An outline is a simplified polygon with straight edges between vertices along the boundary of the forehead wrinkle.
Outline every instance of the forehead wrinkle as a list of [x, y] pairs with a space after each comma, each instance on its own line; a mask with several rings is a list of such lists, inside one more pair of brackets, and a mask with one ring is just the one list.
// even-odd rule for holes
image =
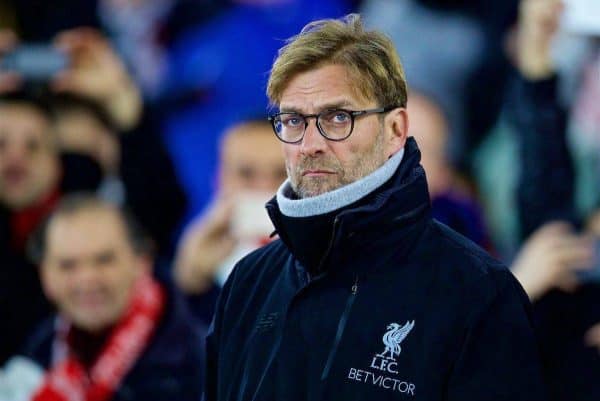
[[[279, 112], [292, 112], [301, 114], [318, 113], [327, 109], [343, 108], [345, 109], [356, 110], [360, 109], [359, 105], [373, 103], [373, 100], [361, 93], [360, 88], [352, 83], [350, 72], [345, 70], [342, 77], [335, 76], [336, 83], [326, 83], [328, 87], [322, 88], [315, 88], [314, 83], [310, 81], [306, 82], [289, 82], [296, 86], [293, 92], [289, 92], [289, 84], [284, 91], [286, 99], [292, 99], [292, 102], [284, 100], [282, 95], [279, 107]], [[306, 108], [297, 105], [296, 100], [300, 97], [300, 102], [304, 100]], [[329, 98], [323, 99], [325, 95], [329, 95]]]
[[[317, 113], [324, 110], [337, 109], [356, 109], [357, 105], [355, 101], [351, 100], [346, 97], [343, 97], [338, 100], [337, 99], [329, 100], [322, 102], [322, 103], [311, 101], [309, 109]], [[304, 110], [300, 107], [282, 105], [280, 108], [280, 112], [304, 113], [308, 113], [308, 111]]]

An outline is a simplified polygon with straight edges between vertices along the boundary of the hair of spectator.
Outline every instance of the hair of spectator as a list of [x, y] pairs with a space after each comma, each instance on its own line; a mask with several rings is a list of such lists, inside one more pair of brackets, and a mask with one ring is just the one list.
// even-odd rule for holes
[[288, 83], [298, 74], [327, 65], [340, 65], [346, 67], [353, 87], [361, 98], [375, 101], [382, 107], [393, 105], [405, 107], [407, 100], [407, 86], [403, 69], [399, 57], [391, 40], [379, 31], [366, 31], [358, 14], [350, 14], [340, 19], [328, 19], [315, 21], [306, 25], [299, 34], [287, 40], [286, 45], [280, 49], [272, 68], [267, 86], [267, 94], [272, 105], [277, 106]]
[[24, 90], [21, 91], [11, 92], [0, 95], [0, 108], [6, 106], [22, 106], [33, 110], [43, 117], [48, 122], [48, 128], [45, 132], [49, 135], [44, 135], [44, 143], [51, 147], [53, 151], [58, 151], [59, 149], [58, 139], [52, 126], [53, 116], [49, 99], [45, 93], [34, 93]]
[[24, 105], [33, 108], [51, 122], [52, 117], [52, 113], [48, 98], [45, 94], [37, 94], [22, 90], [23, 91], [18, 91], [6, 93], [0, 95], [0, 107], [7, 105], [15, 105], [13, 104]]
[[272, 134], [272, 129], [271, 124], [266, 118], [257, 116], [252, 116], [252, 117], [245, 119], [237, 121], [226, 127], [221, 136], [219, 142], [219, 147], [222, 152], [228, 139], [232, 136], [244, 135], [245, 130], [240, 128], [257, 129], [264, 128], [267, 133]]
[[73, 215], [83, 211], [94, 210], [108, 210], [113, 212], [122, 222], [126, 231], [127, 238], [137, 254], [147, 254], [151, 253], [151, 246], [149, 238], [130, 212], [99, 197], [92, 193], [82, 192], [70, 194], [61, 199], [52, 213], [39, 226], [31, 237], [28, 243], [27, 250], [28, 255], [31, 261], [39, 265], [42, 261], [46, 252], [48, 229], [54, 220], [63, 216]]
[[66, 93], [62, 93], [60, 94], [54, 94], [50, 97], [49, 104], [51, 113], [54, 118], [59, 118], [64, 113], [75, 110], [75, 111], [80, 110], [90, 114], [105, 128], [110, 132], [117, 133], [118, 129], [116, 124], [101, 104], [90, 98], [76, 94]]

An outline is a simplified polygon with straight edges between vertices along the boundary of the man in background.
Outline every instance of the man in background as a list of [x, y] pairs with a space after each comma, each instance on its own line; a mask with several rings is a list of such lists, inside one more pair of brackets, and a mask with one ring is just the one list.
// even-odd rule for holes
[[100, 181], [101, 174], [100, 169], [93, 161], [75, 154], [60, 154], [57, 137], [52, 129], [52, 120], [48, 108], [38, 99], [23, 93], [15, 93], [0, 97], [0, 330], [3, 336], [0, 345], [0, 364], [16, 352], [31, 329], [49, 310], [41, 291], [35, 266], [25, 256], [25, 246], [28, 238], [38, 225], [52, 210], [62, 195], [75, 190], [94, 190]]
[[37, 401], [82, 399], [113, 400], [169, 400], [198, 401], [202, 390], [202, 333], [193, 325], [184, 305], [177, 295], [152, 277], [150, 257], [145, 249], [146, 241], [128, 217], [115, 206], [92, 195], [73, 195], [61, 200], [31, 248], [33, 255], [41, 263], [40, 274], [45, 294], [56, 305], [57, 313], [55, 318], [46, 322], [32, 337], [25, 354], [44, 369], [44, 376], [33, 393], [32, 399]]
[[248, 120], [231, 126], [225, 133], [220, 144], [218, 187], [217, 195], [205, 213], [192, 223], [184, 235], [179, 247], [175, 266], [174, 277], [179, 287], [193, 298], [194, 309], [198, 312], [200, 319], [209, 323], [211, 318], [216, 295], [236, 262], [246, 254], [269, 241], [269, 236], [273, 229], [263, 206], [286, 178], [285, 167], [280, 145], [267, 121]]

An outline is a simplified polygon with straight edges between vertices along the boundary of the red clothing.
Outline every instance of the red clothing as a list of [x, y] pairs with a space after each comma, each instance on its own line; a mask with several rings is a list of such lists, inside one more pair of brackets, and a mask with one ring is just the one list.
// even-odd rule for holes
[[11, 236], [11, 245], [15, 251], [23, 251], [25, 247], [27, 240], [31, 234], [37, 227], [43, 219], [47, 217], [53, 210], [61, 196], [58, 186], [39, 202], [33, 205], [18, 211], [12, 213], [10, 218]]

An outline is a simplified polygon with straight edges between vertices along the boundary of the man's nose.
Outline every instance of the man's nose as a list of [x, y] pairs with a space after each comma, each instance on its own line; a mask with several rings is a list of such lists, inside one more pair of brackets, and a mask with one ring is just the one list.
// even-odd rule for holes
[[5, 144], [2, 149], [2, 151], [0, 154], [6, 160], [14, 161], [16, 160], [20, 160], [25, 158], [25, 149], [17, 144]]
[[307, 125], [305, 131], [304, 136], [301, 143], [301, 153], [309, 156], [313, 156], [322, 153], [326, 150], [327, 146], [327, 140], [321, 134], [318, 129], [316, 119], [307, 119]]
[[75, 273], [75, 279], [80, 287], [83, 289], [87, 289], [94, 286], [97, 280], [98, 274], [97, 269], [95, 269], [93, 265], [89, 263], [82, 262], [78, 267]]

